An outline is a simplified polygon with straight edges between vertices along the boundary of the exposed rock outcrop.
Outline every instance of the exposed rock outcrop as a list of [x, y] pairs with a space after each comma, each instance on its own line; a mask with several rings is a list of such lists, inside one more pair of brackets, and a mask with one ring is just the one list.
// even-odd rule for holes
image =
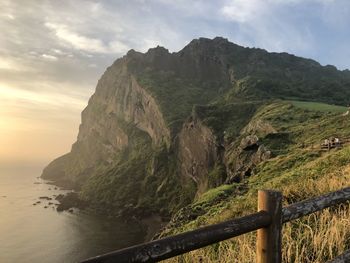
[[192, 116], [184, 125], [179, 135], [179, 163], [182, 175], [192, 178], [197, 183], [197, 194], [200, 194], [206, 191], [208, 187], [208, 174], [215, 164], [220, 155], [214, 134], [212, 130], [206, 126], [198, 119]]
[[240, 136], [238, 141], [232, 143], [228, 146], [224, 161], [227, 167], [227, 178], [226, 183], [239, 182], [243, 179], [252, 175], [254, 175], [254, 168], [260, 163], [269, 159], [272, 155], [270, 150], [262, 143], [261, 138], [268, 136], [268, 135], [277, 133], [276, 129], [268, 122], [259, 118], [253, 118], [240, 132]]
[[[179, 162], [182, 176], [186, 176], [192, 178], [197, 185], [197, 196], [199, 196], [211, 187], [225, 183], [239, 182], [248, 177], [254, 174], [254, 168], [260, 163], [267, 160], [271, 157], [271, 153], [259, 139], [258, 135], [265, 136], [271, 133], [276, 133], [276, 131], [270, 123], [260, 120], [254, 120], [248, 123], [241, 131], [241, 135], [236, 141], [228, 142], [223, 139], [219, 139], [214, 133], [213, 129], [207, 126], [195, 114], [193, 114], [184, 125], [179, 135]], [[226, 170], [226, 174], [216, 175], [219, 171], [215, 170], [221, 166]], [[212, 173], [217, 178], [210, 178]]]
[[55, 160], [46, 167], [43, 172], [43, 178], [59, 181], [70, 181], [76, 186], [82, 185], [86, 180], [90, 176], [94, 173], [99, 166], [109, 167], [115, 160], [116, 155], [128, 146], [129, 142], [128, 134], [126, 129], [128, 125], [132, 125], [141, 130], [146, 132], [151, 138], [154, 145], [170, 144], [170, 134], [161, 112], [154, 98], [143, 88], [138, 83], [134, 76], [129, 73], [127, 67], [127, 63], [128, 57], [116, 61], [112, 66], [108, 68], [99, 81], [95, 93], [90, 99], [88, 105], [82, 113], [82, 122], [80, 126], [77, 141], [72, 147], [71, 152]]
[[228, 170], [227, 168], [228, 174], [227, 183], [238, 182], [247, 177], [253, 175], [253, 171], [256, 166], [260, 163], [270, 158], [271, 157], [271, 153], [264, 145], [259, 142], [259, 138], [255, 135], [249, 135], [242, 138], [238, 147], [235, 148], [227, 154]]

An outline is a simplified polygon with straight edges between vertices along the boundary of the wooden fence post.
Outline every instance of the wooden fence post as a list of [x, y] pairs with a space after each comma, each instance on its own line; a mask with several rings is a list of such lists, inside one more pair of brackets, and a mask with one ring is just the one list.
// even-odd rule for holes
[[280, 263], [282, 258], [281, 251], [281, 240], [282, 218], [282, 196], [281, 192], [268, 190], [259, 190], [258, 195], [258, 211], [265, 211], [269, 213], [271, 217], [271, 225], [268, 227], [259, 229], [257, 232], [257, 263]]

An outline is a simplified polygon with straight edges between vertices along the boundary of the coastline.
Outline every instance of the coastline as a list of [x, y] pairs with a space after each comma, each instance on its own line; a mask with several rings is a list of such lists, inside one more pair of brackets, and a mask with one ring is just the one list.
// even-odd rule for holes
[[56, 196], [50, 197], [59, 202], [56, 208], [57, 212], [67, 211], [71, 213], [75, 211], [89, 215], [96, 215], [105, 217], [110, 219], [115, 218], [124, 222], [128, 222], [132, 221], [135, 224], [140, 225], [144, 233], [144, 242], [150, 241], [159, 234], [161, 230], [169, 223], [169, 219], [158, 214], [152, 213], [146, 215], [145, 211], [140, 210], [133, 208], [126, 208], [123, 210], [115, 211], [109, 207], [93, 204], [85, 200], [82, 200], [79, 196], [79, 191], [77, 187], [73, 187], [69, 181], [58, 181], [46, 180], [41, 177], [39, 177], [45, 184], [57, 186], [62, 190], [67, 190], [72, 191]]

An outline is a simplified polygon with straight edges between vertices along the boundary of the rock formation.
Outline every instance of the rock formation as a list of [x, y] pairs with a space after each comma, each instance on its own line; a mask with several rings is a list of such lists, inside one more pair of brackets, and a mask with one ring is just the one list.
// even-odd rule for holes
[[[315, 61], [283, 53], [269, 53], [264, 50], [240, 47], [222, 38], [208, 39], [195, 39], [180, 51], [173, 54], [163, 47], [152, 48], [145, 54], [131, 50], [123, 57], [115, 61], [106, 71], [98, 82], [95, 93], [82, 113], [82, 119], [77, 140], [69, 153], [56, 159], [44, 169], [42, 177], [80, 190], [80, 197], [100, 209], [119, 214], [138, 213], [142, 215], [155, 213], [169, 215], [209, 189], [224, 183], [238, 182], [253, 174], [254, 167], [272, 156], [270, 150], [261, 140], [267, 135], [277, 133], [276, 129], [269, 123], [261, 120], [258, 113], [259, 109], [273, 100], [291, 96], [306, 99], [345, 104], [344, 98], [350, 95], [350, 90], [346, 88], [350, 80], [349, 73], [323, 67]], [[318, 80], [317, 76], [322, 76], [322, 85]], [[331, 85], [332, 97], [328, 94]]]

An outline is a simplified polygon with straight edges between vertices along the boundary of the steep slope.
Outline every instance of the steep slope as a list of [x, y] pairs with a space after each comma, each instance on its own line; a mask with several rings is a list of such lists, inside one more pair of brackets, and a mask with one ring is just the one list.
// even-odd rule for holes
[[288, 98], [320, 101], [345, 105], [350, 94], [350, 72], [340, 71], [331, 66], [324, 67], [314, 61], [283, 53], [269, 53], [263, 50], [240, 47], [222, 38], [208, 39], [195, 39], [179, 52], [171, 53], [163, 47], [152, 48], [145, 54], [131, 50], [107, 69], [99, 81], [95, 91], [82, 115], [82, 120], [77, 141], [72, 147], [71, 152], [53, 161], [43, 171], [43, 178], [80, 189], [80, 196], [99, 209], [120, 215], [136, 214], [141, 217], [153, 213], [169, 215], [198, 198], [210, 188], [242, 181], [255, 173], [255, 167], [274, 156], [269, 147], [274, 147], [274, 142], [281, 141], [287, 145], [290, 141], [288, 135], [276, 130], [269, 120], [260, 120], [261, 108], [272, 103], [274, 99]]
[[[224, 185], [211, 189], [203, 194], [195, 202], [185, 207], [175, 214], [161, 236], [178, 233], [252, 213], [256, 211], [258, 189], [275, 189], [283, 192], [285, 205], [350, 186], [350, 146], [347, 140], [350, 135], [350, 125], [349, 116], [344, 116], [338, 112], [338, 108], [330, 105], [323, 105], [328, 111], [319, 110], [319, 105], [310, 104], [307, 108], [299, 103], [281, 101], [277, 101], [260, 107], [243, 131], [254, 129], [253, 133], [260, 137], [260, 143], [271, 151], [271, 157], [267, 160], [261, 162], [253, 168], [254, 176], [249, 177], [239, 183]], [[344, 204], [340, 208], [334, 207], [284, 225], [283, 232], [283, 262], [327, 262], [350, 248], [350, 223], [348, 219], [350, 214], [350, 204]], [[202, 258], [207, 262], [255, 262], [255, 233], [251, 233], [198, 250], [168, 261], [170, 262], [186, 261], [198, 261]], [[332, 136], [340, 138], [344, 141], [343, 147], [323, 152], [320, 147], [321, 141]], [[269, 131], [265, 137], [261, 131]], [[261, 127], [260, 132], [255, 129]]]
[[162, 115], [153, 97], [144, 89], [140, 86], [132, 75], [128, 73], [127, 66], [128, 57], [125, 57], [117, 62], [105, 72], [99, 81], [95, 93], [90, 99], [87, 107], [82, 113], [82, 123], [80, 126], [77, 141], [72, 147], [71, 152], [52, 164], [64, 163], [60, 175], [55, 174], [50, 172], [51, 166], [48, 166], [44, 171], [44, 177], [57, 179], [58, 176], [69, 180], [79, 185], [96, 169], [96, 164], [107, 166], [114, 162], [119, 152], [129, 145], [128, 125], [133, 125], [135, 129], [139, 129], [147, 134], [155, 145], [170, 144], [170, 132], [166, 125]]

